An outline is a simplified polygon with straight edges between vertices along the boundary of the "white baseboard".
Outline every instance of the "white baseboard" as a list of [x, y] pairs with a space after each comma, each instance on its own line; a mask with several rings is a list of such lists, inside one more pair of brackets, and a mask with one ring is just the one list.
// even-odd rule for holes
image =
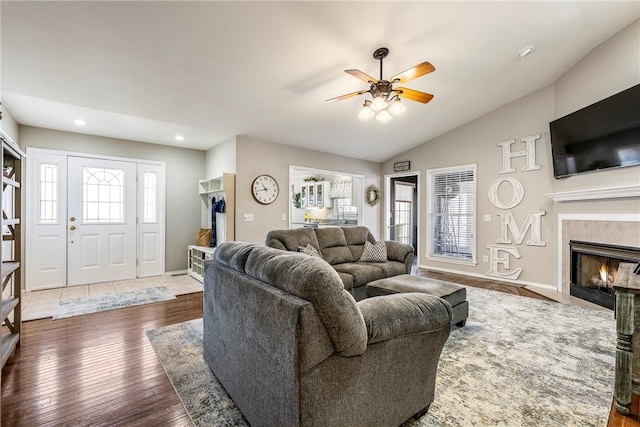
[[457, 270], [438, 267], [431, 266], [419, 265], [419, 267], [428, 270], [432, 270], [439, 271], [467, 276], [475, 277], [487, 280], [502, 282], [524, 286], [530, 286], [542, 288], [551, 290], [556, 291], [556, 288], [552, 285], [526, 281], [517, 281], [500, 278], [497, 277]]
[[185, 275], [187, 274], [187, 270], [185, 269], [186, 270], [181, 270], [165, 272], [163, 275], [166, 276], [172, 276]]

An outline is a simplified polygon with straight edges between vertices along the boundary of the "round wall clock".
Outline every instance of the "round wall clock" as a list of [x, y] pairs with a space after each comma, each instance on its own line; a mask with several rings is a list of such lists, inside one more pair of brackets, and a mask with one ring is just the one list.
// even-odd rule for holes
[[276, 200], [279, 193], [279, 189], [277, 181], [272, 177], [268, 175], [260, 175], [253, 180], [252, 187], [252, 194], [256, 201], [260, 203], [265, 205], [270, 204]]

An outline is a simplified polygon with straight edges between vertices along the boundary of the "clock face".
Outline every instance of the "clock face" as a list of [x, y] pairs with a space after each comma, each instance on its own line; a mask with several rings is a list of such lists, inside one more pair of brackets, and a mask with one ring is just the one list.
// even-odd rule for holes
[[264, 204], [269, 204], [273, 202], [277, 199], [279, 192], [279, 188], [276, 180], [272, 177], [268, 175], [260, 175], [253, 180], [252, 187], [252, 193], [257, 202]]

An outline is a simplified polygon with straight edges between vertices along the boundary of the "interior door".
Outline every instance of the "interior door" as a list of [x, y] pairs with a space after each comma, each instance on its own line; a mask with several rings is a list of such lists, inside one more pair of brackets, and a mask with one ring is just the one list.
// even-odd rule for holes
[[68, 209], [66, 221], [67, 229], [67, 252], [68, 286], [109, 281], [131, 279], [136, 277], [136, 163], [90, 158], [68, 156]]

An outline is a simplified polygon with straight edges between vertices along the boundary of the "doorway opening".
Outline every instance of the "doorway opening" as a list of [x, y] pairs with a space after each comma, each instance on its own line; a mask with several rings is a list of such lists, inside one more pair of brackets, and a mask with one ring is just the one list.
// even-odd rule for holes
[[307, 167], [290, 165], [289, 170], [289, 228], [308, 227], [312, 228], [336, 226], [362, 225], [363, 217], [363, 194], [364, 176], [342, 172], [317, 169]]
[[414, 250], [415, 259], [418, 260], [419, 236], [419, 207], [420, 203], [419, 198], [419, 188], [420, 176], [419, 172], [410, 172], [401, 174], [385, 175], [385, 239], [407, 244], [413, 246]]

